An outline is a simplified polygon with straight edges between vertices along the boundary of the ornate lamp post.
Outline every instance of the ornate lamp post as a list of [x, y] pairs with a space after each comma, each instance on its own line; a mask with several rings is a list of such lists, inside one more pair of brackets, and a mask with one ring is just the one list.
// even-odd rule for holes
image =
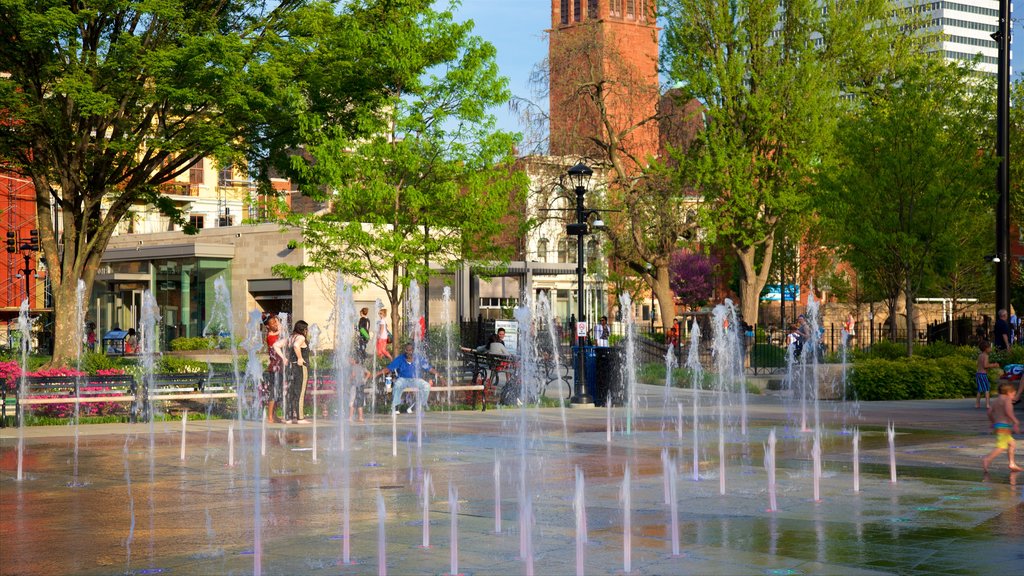
[[571, 405], [575, 407], [593, 406], [593, 400], [587, 393], [585, 383], [585, 365], [584, 348], [586, 339], [585, 330], [578, 327], [585, 327], [584, 286], [584, 236], [589, 235], [588, 217], [597, 211], [585, 209], [584, 202], [587, 185], [593, 172], [590, 168], [581, 162], [569, 169], [567, 174], [575, 189], [576, 197], [576, 222], [567, 225], [567, 235], [577, 236], [577, 318], [578, 326], [573, 328], [577, 330], [577, 345], [576, 366], [574, 372], [574, 394], [571, 400]]

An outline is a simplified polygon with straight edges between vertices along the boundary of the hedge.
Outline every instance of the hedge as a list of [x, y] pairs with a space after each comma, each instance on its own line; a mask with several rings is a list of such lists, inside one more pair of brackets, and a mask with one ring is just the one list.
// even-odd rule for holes
[[174, 351], [193, 351], [223, 349], [229, 349], [233, 346], [237, 347], [240, 342], [236, 339], [227, 337], [211, 336], [207, 337], [181, 337], [170, 340], [170, 348]]
[[975, 361], [959, 355], [952, 355], [933, 359], [915, 357], [894, 359], [868, 359], [857, 362], [849, 376], [849, 389], [859, 400], [893, 400], [957, 398], [973, 395], [975, 389], [974, 382]]

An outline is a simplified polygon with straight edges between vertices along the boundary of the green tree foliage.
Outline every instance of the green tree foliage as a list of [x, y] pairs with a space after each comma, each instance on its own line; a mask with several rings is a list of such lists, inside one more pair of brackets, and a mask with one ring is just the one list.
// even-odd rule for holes
[[[990, 219], [993, 159], [980, 152], [992, 141], [985, 129], [991, 124], [991, 86], [973, 76], [968, 67], [923, 57], [916, 65], [907, 67], [899, 83], [885, 86], [839, 122], [836, 162], [821, 174], [822, 191], [820, 209], [834, 235], [834, 239], [858, 274], [874, 278], [892, 307], [901, 293], [907, 297], [907, 333], [914, 334], [914, 298], [956, 267], [965, 246], [962, 235], [970, 232], [978, 216]], [[907, 353], [912, 352], [912, 338], [908, 338]], [[973, 258], [982, 259], [976, 250]]]
[[[308, 159], [294, 164], [309, 184], [305, 192], [330, 203], [326, 213], [292, 218], [290, 222], [302, 228], [306, 260], [301, 266], [277, 265], [274, 272], [290, 278], [303, 278], [314, 272], [337, 271], [386, 291], [392, 311], [399, 308], [411, 280], [428, 281], [429, 266], [452, 267], [466, 260], [508, 260], [512, 244], [500, 242], [499, 234], [522, 223], [508, 220], [510, 212], [521, 204], [526, 188], [525, 174], [513, 170], [515, 135], [497, 130], [490, 109], [510, 100], [506, 79], [498, 75], [494, 46], [471, 34], [473, 23], [455, 23], [450, 12], [416, 8], [397, 22], [385, 24], [396, 49], [372, 55], [402, 72], [388, 83], [387, 100], [376, 115], [366, 119], [369, 135], [353, 140], [326, 139], [308, 144], [304, 151]], [[392, 314], [394, 333], [398, 332], [398, 314]]]
[[[341, 147], [377, 128], [376, 118], [396, 87], [417, 81], [421, 71], [419, 54], [405, 51], [411, 37], [427, 33], [418, 29], [419, 14], [431, 8], [431, 0], [354, 0], [343, 2], [304, 0], [269, 4], [250, 1], [113, 0], [106, 2], [43, 0], [3, 0], [0, 4], [0, 100], [0, 167], [30, 177], [36, 190], [38, 223], [54, 298], [56, 342], [54, 364], [73, 358], [76, 349], [75, 290], [80, 278], [90, 291], [100, 260], [114, 228], [134, 204], [152, 204], [184, 226], [180, 212], [158, 188], [205, 157], [216, 157], [220, 163], [248, 166], [256, 179], [266, 183], [273, 168], [309, 187], [317, 184], [305, 168], [309, 158], [295, 153], [306, 145]], [[58, 212], [61, 230], [53, 228]]]
[[739, 289], [743, 316], [752, 323], [757, 321], [759, 295], [769, 277], [778, 230], [789, 216], [809, 211], [813, 177], [830, 152], [835, 119], [845, 103], [841, 94], [855, 95], [885, 77], [890, 61], [907, 52], [909, 43], [896, 26], [878, 26], [877, 22], [891, 22], [894, 7], [886, 0], [855, 1], [775, 0], [666, 0], [663, 15], [665, 23], [663, 65], [672, 80], [681, 83], [684, 98], [696, 98], [705, 106], [705, 126], [694, 146], [679, 158], [678, 185], [699, 189], [704, 199], [701, 215], [706, 234], [727, 246], [735, 255], [740, 268]]

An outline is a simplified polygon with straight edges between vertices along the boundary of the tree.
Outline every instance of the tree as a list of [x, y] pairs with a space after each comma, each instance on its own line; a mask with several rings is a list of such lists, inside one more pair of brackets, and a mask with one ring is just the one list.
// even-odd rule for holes
[[718, 265], [717, 258], [702, 253], [680, 250], [672, 255], [670, 267], [671, 287], [676, 297], [686, 306], [698, 306], [706, 304], [714, 295], [715, 283]]
[[310, 0], [279, 3], [270, 8], [262, 2], [200, 2], [122, 0], [97, 6], [54, 0], [12, 0], [0, 6], [0, 69], [8, 74], [0, 78], [0, 149], [5, 150], [1, 168], [27, 176], [34, 184], [37, 201], [37, 222], [53, 291], [56, 339], [53, 362], [58, 365], [76, 356], [76, 285], [85, 281], [87, 302], [96, 271], [114, 228], [134, 204], [153, 204], [188, 230], [179, 210], [160, 191], [159, 185], [178, 176], [203, 157], [214, 157], [223, 165], [248, 166], [254, 178], [265, 183], [272, 168], [299, 179], [306, 159], [292, 152], [304, 145], [348, 142], [366, 132], [367, 119], [378, 113], [392, 84], [410, 79], [403, 60], [377, 61], [377, 53], [401, 53], [404, 37], [391, 34], [433, 3], [428, 0], [361, 0], [340, 4]]
[[822, 172], [821, 211], [833, 231], [836, 245], [845, 247], [844, 255], [860, 274], [872, 276], [885, 293], [892, 314], [901, 292], [906, 298], [907, 353], [912, 353], [914, 327], [914, 299], [935, 280], [955, 268], [957, 253], [963, 249], [963, 237], [980, 215], [990, 214], [994, 159], [982, 152], [991, 140], [985, 130], [991, 123], [991, 84], [973, 76], [969, 67], [945, 63], [935, 58], [923, 57], [917, 65], [906, 68], [900, 82], [887, 85], [839, 122], [836, 163]]
[[493, 46], [471, 34], [472, 23], [454, 23], [451, 13], [424, 9], [389, 34], [401, 39], [402, 51], [373, 56], [391, 62], [403, 75], [389, 82], [388, 98], [369, 135], [340, 149], [335, 141], [305, 147], [311, 161], [301, 164], [305, 180], [319, 184], [306, 192], [331, 204], [328, 213], [294, 216], [289, 222], [301, 227], [308, 261], [300, 266], [275, 265], [275, 273], [292, 278], [303, 278], [314, 272], [337, 271], [385, 291], [392, 311], [392, 332], [399, 335], [399, 307], [413, 278], [422, 284], [430, 279], [430, 265], [448, 268], [467, 260], [507, 260], [511, 248], [497, 237], [510, 225], [514, 236], [521, 236], [521, 223], [507, 218], [521, 203], [526, 185], [525, 175], [513, 169], [515, 136], [495, 129], [495, 120], [488, 110], [509, 100], [507, 80], [498, 74]]
[[911, 43], [896, 26], [877, 25], [892, 20], [893, 5], [885, 0], [836, 0], [825, 2], [825, 11], [817, 0], [746, 0], [667, 0], [662, 16], [666, 24], [662, 65], [687, 98], [696, 98], [704, 107], [705, 125], [687, 154], [678, 154], [678, 186], [696, 188], [703, 196], [700, 218], [707, 233], [730, 248], [740, 265], [739, 294], [743, 315], [748, 322], [757, 322], [759, 296], [769, 276], [779, 228], [788, 217], [811, 210], [811, 179], [830, 153], [834, 121], [844, 102], [840, 94], [854, 95], [883, 78], [887, 62], [905, 53]]

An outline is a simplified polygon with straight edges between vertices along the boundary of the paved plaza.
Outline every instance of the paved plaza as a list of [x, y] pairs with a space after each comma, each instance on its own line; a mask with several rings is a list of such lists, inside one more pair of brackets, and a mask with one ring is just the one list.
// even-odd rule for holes
[[[449, 485], [458, 488], [457, 559], [461, 574], [576, 574], [574, 468], [585, 471], [588, 541], [582, 549], [586, 574], [623, 574], [627, 555], [622, 489], [625, 468], [631, 469], [628, 551], [631, 574], [1018, 574], [1024, 569], [1024, 477], [1007, 472], [1003, 457], [988, 478], [981, 473], [980, 458], [994, 445], [983, 410], [973, 409], [973, 399], [821, 405], [823, 461], [819, 501], [814, 501], [810, 433], [798, 431], [799, 407], [782, 396], [752, 396], [749, 401], [747, 434], [742, 434], [738, 399], [727, 402], [725, 496], [720, 494], [717, 404], [711, 392], [698, 398], [698, 427], [694, 435], [691, 392], [641, 386], [640, 412], [627, 422], [625, 408], [612, 410], [613, 440], [607, 442], [608, 411], [546, 409], [469, 411], [432, 410], [423, 416], [423, 438], [417, 446], [415, 414], [397, 417], [397, 456], [392, 456], [392, 418], [384, 415], [344, 429], [352, 449], [339, 451], [339, 422], [320, 420], [314, 463], [313, 425], [270, 425], [266, 433], [266, 456], [260, 456], [260, 426], [223, 420], [189, 422], [183, 462], [180, 421], [150, 424], [81, 425], [76, 460], [73, 426], [33, 427], [25, 430], [24, 480], [16, 480], [18, 429], [0, 430], [0, 574], [380, 574], [378, 493], [384, 505], [385, 572], [392, 574], [444, 574], [452, 567]], [[680, 556], [672, 557], [670, 508], [665, 504], [663, 448], [678, 471]], [[778, 510], [770, 513], [762, 448], [772, 427], [778, 436]], [[861, 427], [860, 492], [853, 491], [852, 427]], [[429, 502], [429, 548], [424, 548], [422, 489], [428, 473], [434, 486]], [[896, 425], [897, 483], [891, 484], [886, 424]], [[345, 485], [350, 485], [350, 563], [343, 564]], [[532, 502], [533, 517], [524, 536], [519, 519], [522, 502]], [[228, 426], [235, 426], [235, 466], [229, 466]], [[693, 475], [694, 436], [697, 440], [698, 480]], [[499, 470], [501, 497], [496, 501], [495, 460]], [[496, 533], [495, 513], [500, 506], [501, 530]]]

